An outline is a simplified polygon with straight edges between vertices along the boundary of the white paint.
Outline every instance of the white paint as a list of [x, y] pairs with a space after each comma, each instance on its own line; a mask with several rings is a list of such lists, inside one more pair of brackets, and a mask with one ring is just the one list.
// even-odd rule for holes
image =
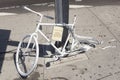
[[43, 3], [41, 4], [33, 4], [31, 5], [38, 6], [44, 6], [49, 4], [47, 3]]
[[85, 50], [86, 51], [87, 51], [92, 48], [92, 47], [88, 45], [84, 45], [83, 47]]
[[20, 8], [22, 6], [12, 6], [10, 7], [6, 7], [0, 8], [0, 10], [5, 9], [11, 9], [16, 8]]
[[103, 44], [104, 42], [105, 41], [100, 41], [100, 44]]
[[104, 50], [110, 48], [116, 48], [116, 46], [107, 46], [101, 49], [103, 49]]
[[81, 0], [74, 0], [77, 2], [83, 1]]
[[[87, 7], [91, 7], [93, 6], [85, 5], [69, 5], [69, 8], [73, 8], [74, 9]], [[47, 4], [49, 3], [45, 3], [43, 4], [33, 4], [33, 6], [43, 6], [48, 5], [48, 7], [54, 7], [55, 5], [53, 3], [49, 4], [51, 3]]]
[[108, 42], [113, 42], [118, 41], [116, 39], [112, 39]]
[[87, 7], [91, 7], [93, 6], [85, 5], [70, 5], [69, 8], [73, 8], [74, 9]]
[[18, 15], [15, 13], [10, 13], [4, 12], [0, 12], [0, 16], [4, 16], [13, 15]]

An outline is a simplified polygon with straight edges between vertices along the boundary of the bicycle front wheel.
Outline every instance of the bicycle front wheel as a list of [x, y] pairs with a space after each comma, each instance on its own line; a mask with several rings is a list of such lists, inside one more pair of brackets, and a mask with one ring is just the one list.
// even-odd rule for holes
[[27, 35], [27, 36], [23, 38], [23, 40], [19, 43], [16, 55], [16, 66], [18, 73], [23, 77], [27, 77], [31, 72], [32, 74], [32, 72], [36, 67], [39, 55], [39, 49], [37, 39], [36, 40], [35, 36]]

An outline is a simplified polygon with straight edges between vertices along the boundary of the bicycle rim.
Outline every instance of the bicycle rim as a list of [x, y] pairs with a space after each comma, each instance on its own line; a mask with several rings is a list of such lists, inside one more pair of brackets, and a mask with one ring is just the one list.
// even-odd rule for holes
[[18, 73], [23, 77], [27, 77], [31, 72], [32, 74], [32, 72], [36, 67], [39, 55], [39, 53], [38, 44], [36, 39], [35, 36], [32, 36], [32, 38], [29, 34], [28, 36], [24, 37], [24, 39], [19, 43], [16, 55], [16, 65]]

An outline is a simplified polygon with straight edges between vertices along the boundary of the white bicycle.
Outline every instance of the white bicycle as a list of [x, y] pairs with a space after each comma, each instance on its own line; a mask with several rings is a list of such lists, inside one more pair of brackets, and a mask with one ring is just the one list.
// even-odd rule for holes
[[[63, 57], [67, 57], [66, 56], [78, 54], [79, 53], [75, 53], [76, 51], [80, 53], [81, 52], [87, 51], [85, 50], [87, 49], [83, 46], [87, 45], [93, 47], [95, 47], [95, 45], [99, 44], [99, 40], [98, 42], [97, 40], [90, 37], [85, 37], [76, 35], [74, 31], [75, 24], [76, 20], [76, 16], [75, 15], [74, 20], [72, 24], [66, 24], [62, 23], [64, 24], [48, 23], [42, 23], [43, 16], [44, 17], [52, 19], [52, 17], [46, 16], [29, 8], [25, 6], [24, 5], [24, 9], [25, 9], [40, 16], [40, 18], [36, 28], [35, 32], [30, 35], [25, 36], [19, 44], [17, 49], [16, 56], [16, 62], [15, 60], [17, 70], [20, 75], [25, 78], [26, 77], [32, 73], [36, 67], [37, 66], [37, 62], [39, 57], [39, 52], [38, 37], [38, 33], [40, 33], [48, 42], [55, 50], [55, 54], [52, 55], [52, 58], [54, 58], [54, 61], [58, 60]], [[61, 27], [63, 26], [67, 28], [68, 30], [68, 35], [66, 41], [63, 46], [59, 47], [59, 48], [45, 35], [40, 28], [42, 26], [53, 26], [53, 27], [57, 26]]]

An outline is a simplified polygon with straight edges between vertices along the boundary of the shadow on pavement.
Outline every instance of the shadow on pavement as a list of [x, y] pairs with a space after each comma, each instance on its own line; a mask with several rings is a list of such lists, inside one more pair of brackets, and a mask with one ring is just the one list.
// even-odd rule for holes
[[40, 3], [53, 2], [55, 0], [0, 0], [0, 7], [7, 7], [12, 6], [16, 6], [20, 5], [18, 6], [25, 5], [29, 5], [37, 3], [37, 4]]
[[3, 62], [4, 62], [5, 53], [4, 52], [6, 51], [8, 42], [10, 35], [11, 31], [9, 30], [4, 30], [0, 29], [0, 73], [1, 71]]
[[[48, 55], [49, 54], [45, 51], [48, 51], [52, 53], [54, 53], [54, 49], [51, 45], [39, 44], [39, 57], [44, 57], [44, 55]], [[7, 41], [9, 42], [5, 45], [8, 46], [6, 45], [18, 47], [19, 43], [19, 41]], [[12, 50], [1, 52], [4, 53], [16, 53], [17, 49], [18, 48]]]
[[21, 78], [21, 77], [13, 79], [14, 80], [39, 80], [40, 75], [41, 76], [39, 72], [34, 72], [31, 76], [25, 79]]
[[[20, 7], [15, 8], [17, 7], [15, 7], [11, 9], [7, 8], [9, 9], [4, 9], [4, 8], [0, 10], [0, 12], [4, 12], [15, 13], [20, 14], [29, 13], [29, 11], [25, 10], [24, 10], [22, 6], [25, 5], [29, 5], [27, 6], [34, 10], [39, 12], [43, 11], [47, 11], [54, 10], [54, 2], [53, 1], [55, 0], [46, 0], [48, 1], [44, 0], [46, 1], [42, 0], [39, 0], [39, 3], [38, 0], [32, 1], [33, 0], [29, 1], [31, 0], [27, 1], [27, 0], [26, 1], [25, 3], [23, 0], [20, 2], [21, 3], [17, 2], [16, 3], [14, 2], [12, 3], [13, 2], [9, 3], [7, 4], [9, 4], [13, 3], [11, 4], [15, 4], [15, 5], [10, 5], [13, 6], [17, 6], [17, 5]], [[117, 5], [119, 6], [120, 5], [120, 1], [118, 0], [84, 0], [80, 1], [78, 0], [78, 2], [77, 2], [74, 0], [70, 0], [69, 4], [70, 2], [70, 5], [83, 5], [87, 6], [85, 5], [94, 6], [92, 7], [97, 6], [101, 6], [114, 5], [112, 6]], [[33, 4], [39, 4], [40, 3], [46, 3], [42, 5], [30, 5]], [[19, 0], [15, 0], [13, 1], [17, 1]], [[18, 3], [19, 3], [18, 5], [17, 3]]]
[[84, 5], [98, 6], [102, 6], [111, 5], [120, 5], [120, 3], [117, 2], [120, 2], [120, 0], [83, 0], [81, 1], [77, 0], [80, 2], [75, 2], [75, 0], [70, 0], [70, 4]]

